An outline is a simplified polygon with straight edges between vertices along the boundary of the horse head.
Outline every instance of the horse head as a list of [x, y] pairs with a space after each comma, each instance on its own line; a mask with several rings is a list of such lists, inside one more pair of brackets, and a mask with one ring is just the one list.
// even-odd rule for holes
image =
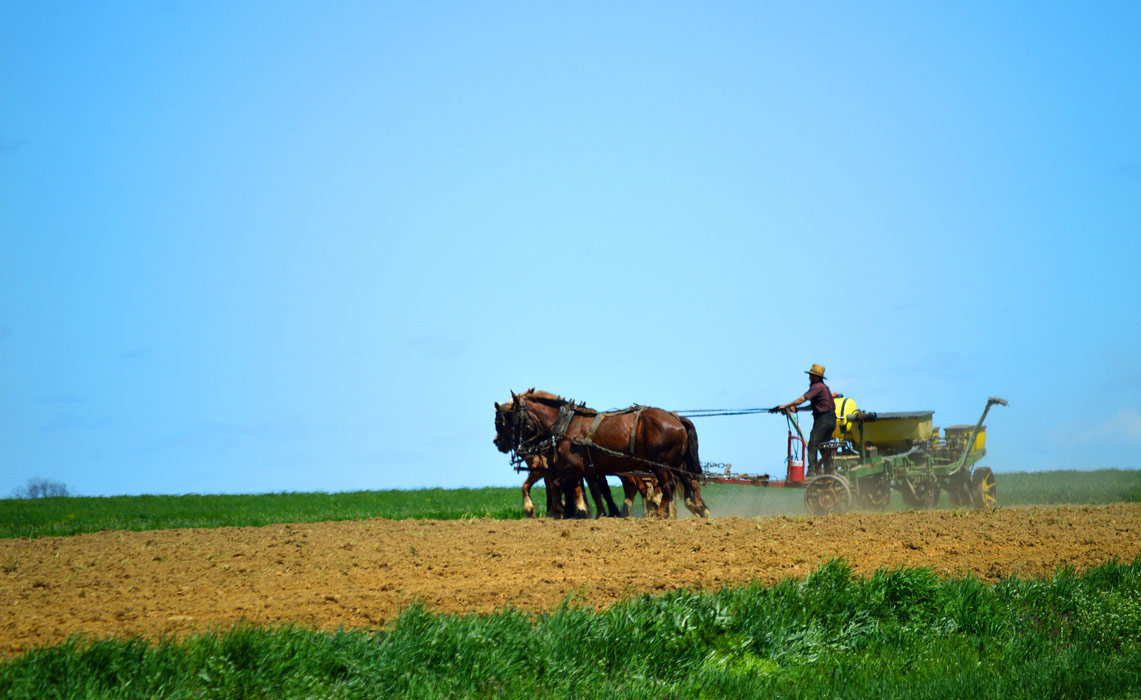
[[515, 422], [517, 399], [512, 391], [512, 399], [501, 404], [497, 402], [494, 404], [496, 412], [495, 423], [496, 435], [493, 441], [498, 450], [504, 453], [509, 452], [517, 446], [517, 436], [515, 428]]
[[537, 443], [549, 437], [549, 427], [540, 416], [536, 415], [536, 408], [540, 413], [549, 411], [545, 405], [531, 405], [531, 399], [544, 398], [551, 395], [531, 389], [520, 395], [511, 392], [511, 400], [503, 404], [496, 403], [496, 437], [493, 442], [500, 451], [504, 453], [514, 451], [518, 454], [534, 451]]

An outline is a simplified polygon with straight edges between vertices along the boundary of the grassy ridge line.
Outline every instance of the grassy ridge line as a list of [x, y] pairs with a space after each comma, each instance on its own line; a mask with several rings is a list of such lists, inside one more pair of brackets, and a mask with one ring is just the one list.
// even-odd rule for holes
[[394, 519], [522, 518], [519, 490], [506, 488], [454, 489], [366, 491], [334, 493], [285, 493], [246, 495], [215, 495], [79, 497], [0, 501], [0, 537], [34, 537], [48, 535], [68, 535], [105, 530], [136, 530], [265, 525], [275, 523], [312, 522], [380, 517]]
[[[139, 530], [200, 527], [257, 526], [273, 523], [360, 519], [370, 517], [448, 519], [483, 517], [502, 519], [522, 518], [521, 497], [518, 487], [503, 488], [366, 491], [335, 493], [286, 493], [251, 495], [214, 495], [79, 497], [25, 500], [0, 500], [0, 538], [72, 535], [103, 530]], [[1103, 470], [1086, 472], [1068, 471], [998, 474], [1000, 505], [1096, 504], [1141, 501], [1141, 471]], [[804, 515], [801, 490], [711, 484], [703, 490], [715, 516]], [[545, 492], [541, 487], [532, 493], [537, 504], [544, 504]], [[895, 508], [903, 508], [898, 493], [894, 497]], [[621, 498], [619, 489], [615, 489], [616, 501]]]
[[1141, 470], [1070, 471], [1000, 473], [996, 475], [1000, 497], [1006, 505], [1104, 504], [1114, 502], [1141, 502]]
[[709, 592], [677, 591], [661, 596], [640, 596], [599, 612], [566, 603], [559, 610], [533, 618], [511, 609], [488, 615], [434, 615], [414, 606], [383, 631], [345, 630], [330, 634], [293, 627], [261, 628], [246, 626], [153, 644], [141, 639], [66, 642], [0, 664], [0, 698], [104, 697], [145, 698], [603, 697], [652, 698], [752, 697], [1062, 698], [1077, 697], [1135, 697], [1141, 694], [1141, 562], [1104, 564], [1079, 575], [1066, 568], [1043, 580], [1008, 579], [991, 587], [972, 578], [942, 579], [927, 569], [882, 570], [865, 580], [854, 577], [846, 562], [834, 559], [803, 580], [787, 580], [772, 587], [754, 585]]

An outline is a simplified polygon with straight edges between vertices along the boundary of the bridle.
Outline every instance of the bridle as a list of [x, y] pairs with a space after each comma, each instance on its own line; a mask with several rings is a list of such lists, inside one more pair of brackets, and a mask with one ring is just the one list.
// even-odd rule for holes
[[[558, 415], [550, 428], [544, 427], [540, 419], [529, 407], [527, 398], [516, 396], [509, 413], [511, 436], [510, 449], [512, 453], [511, 463], [517, 471], [530, 468], [521, 466], [527, 458], [537, 455], [545, 456], [553, 454], [559, 442], [565, 438], [567, 429], [573, 417], [577, 406], [573, 401], [565, 401], [560, 403]], [[529, 438], [525, 433], [531, 433]]]

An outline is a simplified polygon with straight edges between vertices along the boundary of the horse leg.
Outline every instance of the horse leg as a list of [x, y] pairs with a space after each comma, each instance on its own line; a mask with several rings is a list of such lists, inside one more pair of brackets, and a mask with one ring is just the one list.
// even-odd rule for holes
[[[545, 480], [548, 473], [547, 468], [540, 468], [540, 457], [533, 460], [529, 460], [528, 466], [531, 467], [522, 488], [523, 502], [523, 508], [525, 516], [529, 518], [535, 518], [535, 508], [530, 493], [534, 484], [541, 478]], [[547, 491], [548, 497], [547, 510], [550, 511], [550, 506], [549, 495], [550, 491], [548, 487]], [[545, 460], [542, 460], [542, 467], [545, 467]]]
[[595, 517], [599, 518], [603, 516], [604, 510], [604, 504], [602, 500], [602, 493], [598, 483], [598, 478], [596, 474], [594, 477], [587, 477], [585, 481], [595, 505]]
[[662, 492], [658, 490], [656, 478], [643, 478], [637, 486], [642, 495], [642, 517], [648, 517], [657, 513], [657, 508], [662, 505]]
[[701, 498], [699, 481], [688, 474], [678, 477], [684, 490], [684, 503], [687, 509], [691, 511], [695, 516], [706, 518], [710, 518], [710, 513], [708, 508]]
[[555, 503], [558, 510], [558, 517], [565, 519], [579, 519], [589, 517], [589, 508], [583, 496], [583, 481], [581, 477], [563, 475], [556, 479], [556, 484], [553, 490], [555, 494]]
[[533, 484], [539, 477], [534, 472], [530, 472], [522, 487], [523, 503], [523, 511], [526, 518], [535, 518], [535, 510], [533, 502], [530, 495], [530, 491]]
[[592, 510], [590, 500], [586, 497], [588, 493], [588, 489], [586, 479], [579, 481], [579, 492], [582, 496], [582, 506], [585, 513], [585, 518], [590, 519], [594, 518], [595, 514]]
[[700, 481], [695, 477], [687, 475], [682, 480], [686, 490], [686, 495], [685, 504], [689, 510], [699, 517], [708, 519], [712, 517], [710, 510], [703, 500], [700, 493]]
[[546, 494], [547, 512], [546, 517], [551, 518], [560, 519], [564, 517], [564, 501], [562, 493], [562, 487], [555, 477], [548, 475], [544, 479]]
[[632, 510], [634, 497], [639, 491], [637, 481], [634, 477], [622, 476], [620, 479], [622, 484], [624, 499], [621, 511], [621, 517], [627, 518], [632, 517]]
[[660, 507], [661, 499], [661, 493], [657, 486], [656, 479], [648, 478], [642, 481], [643, 490], [642, 494], [643, 500], [643, 517], [648, 517]]
[[595, 502], [597, 511], [597, 517], [602, 517], [604, 512], [604, 502], [606, 507], [605, 514], [608, 517], [621, 517], [621, 513], [613, 499], [609, 485], [605, 476], [595, 473], [587, 478], [587, 482], [590, 488], [591, 494]]
[[656, 488], [656, 480], [651, 477], [646, 477], [634, 477], [632, 480], [632, 486], [633, 490], [630, 494], [631, 509], [632, 507], [633, 495], [636, 493], [640, 495], [642, 500], [642, 511], [641, 518], [650, 517], [656, 510], [660, 502], [660, 494]]
[[579, 519], [589, 518], [589, 508], [584, 499], [583, 481], [579, 479], [568, 483], [564, 490], [567, 501], [567, 511], [564, 517]]
[[613, 499], [613, 495], [605, 477], [601, 479], [603, 487], [602, 491], [603, 497], [606, 502], [608, 510], [607, 512], [608, 516], [613, 518], [622, 517], [621, 512]]
[[675, 487], [672, 475], [664, 471], [658, 477], [658, 490], [660, 493], [661, 499], [656, 510], [656, 517], [663, 519], [668, 519], [671, 515], [671, 507], [673, 506]]
[[661, 489], [661, 503], [659, 507], [664, 506], [666, 511], [665, 517], [669, 519], [676, 519], [677, 517], [679, 491], [677, 481], [671, 480], [668, 486], [669, 490], [668, 493], [663, 489]]
[[575, 488], [567, 493], [567, 509], [573, 511], [578, 509], [581, 513], [572, 515], [568, 514], [568, 517], [591, 519], [595, 516], [591, 507], [591, 500], [587, 498], [588, 490], [588, 485], [585, 479], [579, 479]]
[[561, 518], [565, 517], [565, 513], [563, 501], [563, 495], [564, 487], [562, 478], [558, 476], [550, 476], [545, 479], [547, 494], [547, 518]]
[[555, 492], [559, 494], [559, 500], [565, 497], [566, 501], [566, 508], [564, 512], [560, 506], [560, 516], [567, 518], [578, 518], [589, 517], [589, 509], [583, 496], [583, 479], [586, 475], [586, 467], [582, 455], [579, 451], [572, 449], [569, 441], [564, 441], [556, 449], [551, 461], [552, 467], [558, 487]]

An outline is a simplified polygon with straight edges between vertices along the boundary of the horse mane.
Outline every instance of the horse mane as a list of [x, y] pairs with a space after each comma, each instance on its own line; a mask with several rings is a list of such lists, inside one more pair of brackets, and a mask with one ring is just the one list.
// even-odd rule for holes
[[597, 411], [552, 393], [545, 391], [532, 388], [518, 396], [524, 398], [542, 403], [555, 408], [560, 408], [569, 404], [573, 406], [576, 414], [592, 416], [597, 415]]
[[528, 398], [532, 398], [545, 400], [552, 402], [566, 403], [567, 400], [559, 396], [549, 392], [532, 388], [520, 396], [525, 396]]

